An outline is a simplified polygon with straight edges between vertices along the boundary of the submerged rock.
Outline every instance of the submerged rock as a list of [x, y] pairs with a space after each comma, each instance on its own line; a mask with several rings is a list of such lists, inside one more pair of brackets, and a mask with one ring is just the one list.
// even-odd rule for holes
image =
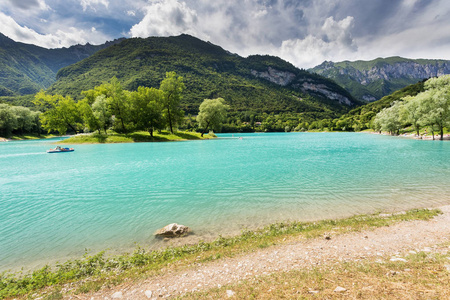
[[182, 236], [186, 235], [189, 231], [189, 227], [175, 223], [172, 223], [156, 231], [155, 234], [156, 236], [171, 237], [175, 237]]

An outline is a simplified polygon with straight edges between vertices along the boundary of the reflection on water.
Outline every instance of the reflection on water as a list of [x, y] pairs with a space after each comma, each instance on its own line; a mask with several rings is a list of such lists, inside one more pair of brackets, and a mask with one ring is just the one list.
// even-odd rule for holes
[[450, 142], [427, 142], [364, 134], [340, 133], [285, 133], [279, 134], [245, 134], [223, 135], [218, 140], [168, 143], [111, 144], [107, 145], [75, 145], [76, 152], [50, 154], [44, 153], [52, 145], [47, 141], [7, 142], [0, 145], [0, 268], [5, 268], [81, 256], [86, 248], [95, 251], [109, 248], [113, 251], [129, 250], [135, 247], [135, 242], [145, 247], [156, 247], [168, 244], [153, 238], [153, 231], [174, 221], [190, 226], [195, 234], [175, 242], [194, 242], [222, 235], [239, 233], [243, 228], [253, 229], [276, 221], [297, 220], [304, 221], [339, 217], [368, 212], [401, 210], [415, 207], [432, 206], [450, 203], [448, 180], [450, 173]]

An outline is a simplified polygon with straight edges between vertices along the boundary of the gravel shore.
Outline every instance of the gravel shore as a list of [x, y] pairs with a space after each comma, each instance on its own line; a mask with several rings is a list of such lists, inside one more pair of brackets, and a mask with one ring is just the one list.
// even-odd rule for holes
[[431, 252], [444, 251], [437, 245], [450, 241], [450, 205], [439, 208], [444, 213], [429, 221], [416, 221], [402, 222], [392, 226], [379, 228], [372, 230], [309, 240], [301, 239], [290, 243], [266, 248], [234, 258], [225, 258], [207, 263], [198, 263], [183, 271], [167, 273], [161, 276], [150, 278], [137, 283], [120, 285], [108, 290], [102, 290], [93, 294], [74, 296], [74, 299], [145, 299], [170, 298], [180, 296], [187, 292], [198, 291], [234, 283], [257, 276], [297, 269], [306, 269], [325, 264], [331, 264], [342, 261], [356, 261], [371, 258], [394, 260], [399, 260], [410, 251], [420, 251]]

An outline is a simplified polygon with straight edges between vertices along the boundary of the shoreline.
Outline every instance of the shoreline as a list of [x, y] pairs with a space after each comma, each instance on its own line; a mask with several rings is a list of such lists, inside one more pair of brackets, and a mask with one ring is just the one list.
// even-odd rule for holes
[[[187, 269], [183, 269], [165, 272], [130, 283], [125, 282], [117, 286], [108, 287], [97, 292], [78, 295], [78, 299], [102, 299], [118, 294], [127, 299], [147, 299], [151, 291], [152, 298], [166, 297], [171, 298], [187, 295], [194, 299], [207, 298], [222, 299], [228, 298], [229, 290], [235, 289], [239, 290], [243, 283], [267, 276], [280, 276], [284, 282], [285, 273], [297, 270], [311, 270], [321, 266], [325, 268], [329, 266], [333, 269], [336, 264], [358, 262], [369, 262], [381, 264], [392, 261], [408, 262], [408, 255], [413, 255], [420, 252], [429, 253], [437, 251], [444, 254], [448, 253], [447, 246], [438, 246], [449, 242], [450, 224], [450, 205], [440, 206], [441, 214], [427, 221], [422, 220], [402, 221], [392, 225], [341, 234], [329, 232], [324, 236], [315, 238], [311, 240], [299, 239], [289, 239], [285, 242], [262, 248], [253, 252], [211, 261], [205, 261], [200, 258]], [[333, 289], [339, 283], [332, 282]], [[351, 285], [345, 288], [351, 290]], [[311, 294], [309, 290], [305, 295]]]
[[[349, 220], [355, 220], [361, 224], [365, 228], [365, 221], [368, 217], [368, 219], [381, 220], [382, 222], [386, 222], [382, 220], [393, 220], [395, 225], [406, 223], [402, 220], [412, 213], [414, 211], [408, 211], [406, 212], [402, 211], [397, 213], [379, 213], [371, 215], [359, 215], [348, 218], [340, 219], [335, 220], [337, 221], [332, 221], [333, 219], [324, 220], [315, 222], [299, 223], [280, 223], [269, 225], [263, 228], [256, 231], [245, 231], [239, 236], [233, 236], [225, 238], [220, 237], [212, 242], [200, 242], [193, 245], [183, 246], [176, 248], [169, 247], [164, 250], [159, 250], [156, 252], [146, 252], [150, 255], [152, 253], [170, 253], [175, 250], [179, 251], [182, 249], [186, 249], [189, 254], [194, 249], [198, 249], [193, 252], [194, 253], [199, 250], [198, 254], [188, 255], [188, 261], [197, 257], [202, 257], [207, 254], [209, 250], [205, 250], [205, 254], [203, 255], [204, 250], [201, 250], [207, 245], [215, 245], [219, 241], [224, 241], [225, 245], [229, 243], [237, 243], [238, 248], [242, 247], [242, 245], [246, 245], [249, 241], [252, 245], [252, 239], [256, 239], [256, 242], [259, 243], [260, 239], [259, 235], [265, 232], [264, 235], [267, 234], [267, 230], [270, 228], [274, 228], [276, 230], [277, 234], [273, 236], [269, 233], [270, 234], [266, 237], [270, 238], [265, 242], [265, 238], [262, 239], [263, 245], [268, 245], [263, 247], [259, 246], [255, 249], [269, 247], [268, 249], [274, 248], [270, 245], [280, 245], [289, 244], [292, 239], [296, 239], [297, 234], [295, 230], [296, 226], [299, 226], [294, 224], [303, 224], [304, 228], [307, 228], [312, 226], [311, 231], [317, 226], [325, 226], [323, 230], [319, 230], [319, 234], [315, 234], [311, 237], [317, 236], [321, 236], [324, 232], [328, 235], [331, 234], [332, 236], [336, 235], [336, 238], [342, 234], [353, 234], [355, 229], [348, 231], [349, 230], [346, 226], [341, 228], [339, 224], [343, 223], [344, 224]], [[245, 250], [247, 246], [244, 246], [244, 250], [237, 250], [238, 256], [243, 255], [253, 255], [254, 250], [251, 250], [253, 246], [247, 250]], [[158, 268], [165, 268], [172, 264], [170, 259], [167, 260], [163, 257], [162, 265]], [[116, 257], [105, 258], [107, 262], [111, 259], [120, 261], [126, 258], [123, 256], [114, 256]], [[446, 205], [444, 206], [440, 206], [440, 209], [445, 211], [446, 214], [450, 214], [450, 205]], [[291, 226], [295, 229], [292, 233], [288, 233], [291, 231], [284, 231]], [[85, 259], [91, 259], [95, 258], [95, 257], [100, 254], [96, 254]], [[224, 260], [233, 259], [227, 257], [230, 255], [226, 254]], [[81, 280], [81, 282], [84, 282], [83, 277], [75, 280], [77, 281]], [[227, 254], [227, 245], [223, 250]], [[251, 238], [247, 242], [247, 234]], [[386, 228], [383, 226], [391, 226], [389, 225], [382, 225], [382, 228]], [[217, 255], [218, 260], [222, 255]], [[218, 250], [222, 249], [222, 246], [219, 246]], [[137, 255], [136, 251], [131, 255]], [[369, 227], [367, 230], [374, 230]], [[304, 238], [300, 238], [301, 241], [304, 241]], [[233, 253], [230, 257], [234, 257]], [[217, 259], [212, 259], [213, 262]], [[357, 233], [360, 231], [356, 229]], [[338, 230], [338, 227], [342, 229]], [[281, 236], [278, 239], [277, 236]], [[182, 260], [182, 257], [178, 258]], [[67, 266], [67, 263], [63, 264]], [[187, 250], [188, 249], [193, 249], [191, 250]], [[162, 256], [165, 257], [165, 254]], [[134, 298], [134, 296], [130, 298]], [[222, 259], [219, 260], [222, 261]], [[184, 265], [184, 263], [181, 264]]]

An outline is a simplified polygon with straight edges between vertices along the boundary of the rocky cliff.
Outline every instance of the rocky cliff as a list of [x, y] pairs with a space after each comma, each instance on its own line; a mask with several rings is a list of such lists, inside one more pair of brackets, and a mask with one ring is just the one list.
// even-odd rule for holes
[[442, 60], [407, 59], [399, 57], [392, 57], [384, 59], [380, 58], [370, 61], [358, 61], [352, 62], [346, 61], [337, 63], [329, 62], [325, 62], [309, 71], [326, 77], [334, 80], [343, 87], [349, 91], [352, 95], [358, 99], [368, 101], [375, 101], [389, 94], [406, 86], [428, 78], [448, 74], [450, 74], [450, 61]]

